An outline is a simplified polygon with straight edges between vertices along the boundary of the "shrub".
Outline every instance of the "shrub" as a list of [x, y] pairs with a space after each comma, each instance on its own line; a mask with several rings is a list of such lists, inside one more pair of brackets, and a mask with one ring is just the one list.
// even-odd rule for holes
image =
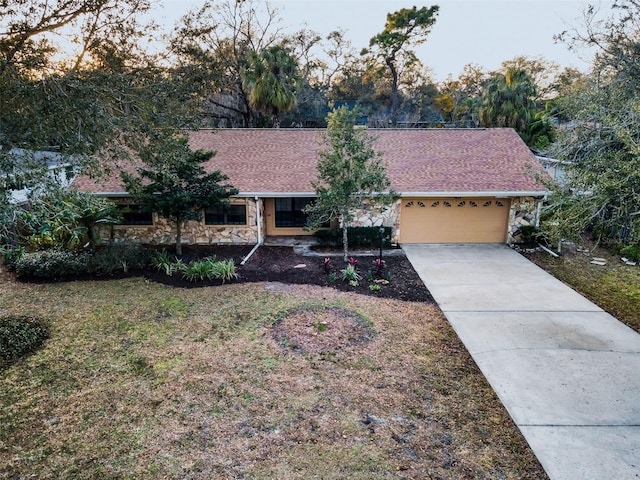
[[224, 284], [226, 281], [230, 281], [237, 278], [238, 276], [234, 262], [231, 258], [230, 260], [218, 261], [214, 263], [214, 278], [220, 279]]
[[176, 257], [163, 250], [156, 252], [152, 255], [151, 261], [151, 265], [167, 275], [170, 276], [177, 271], [181, 271], [184, 267], [184, 263]]
[[148, 261], [148, 253], [141, 246], [128, 244], [119, 244], [102, 247], [93, 252], [84, 252], [80, 253], [54, 250], [41, 251], [25, 254], [16, 263], [15, 269], [18, 276], [28, 278], [53, 278], [90, 273], [99, 274], [110, 274], [117, 270], [132, 270], [144, 268]]
[[220, 279], [223, 283], [234, 279], [238, 277], [235, 265], [233, 260], [217, 261], [215, 257], [209, 257], [199, 260], [190, 262], [190, 263], [181, 267], [183, 277], [192, 282], [202, 281], [206, 279]]
[[520, 231], [522, 235], [522, 243], [526, 245], [535, 245], [539, 243], [542, 237], [540, 230], [536, 227], [532, 225], [524, 225], [520, 227]]
[[331, 269], [331, 258], [327, 257], [325, 258], [324, 259], [324, 267], [325, 273], [330, 273]]
[[192, 282], [202, 281], [206, 279], [211, 279], [215, 277], [216, 262], [214, 258], [203, 258], [203, 259], [191, 262], [182, 268], [183, 277]]
[[356, 281], [356, 282], [361, 280], [361, 276], [356, 270], [355, 266], [352, 264], [348, 264], [345, 269], [341, 270], [342, 276], [343, 281], [350, 281], [348, 282]]
[[16, 262], [15, 270], [18, 277], [35, 278], [54, 278], [62, 276], [82, 274], [88, 272], [88, 263], [87, 254], [78, 254], [66, 251], [50, 250], [46, 250], [26, 254]]
[[[380, 227], [348, 227], [347, 232], [348, 232], [349, 246], [353, 248], [379, 248], [380, 244]], [[330, 230], [320, 230], [314, 233], [314, 235], [321, 246], [329, 246], [336, 247], [342, 245], [342, 229], [332, 229]], [[391, 227], [384, 227], [383, 238], [383, 248], [391, 248]]]
[[379, 274], [381, 273], [384, 267], [385, 263], [385, 261], [379, 258], [378, 258], [374, 260], [373, 263], [376, 268], [376, 273]]
[[629, 245], [624, 247], [620, 250], [620, 254], [625, 257], [629, 258], [631, 260], [638, 262], [640, 261], [640, 245]]
[[44, 321], [26, 316], [8, 316], [6, 317], [0, 317], [0, 369], [4, 369], [19, 359], [33, 352], [40, 347], [49, 336], [49, 327]]
[[87, 269], [89, 273], [104, 274], [109, 274], [119, 270], [138, 270], [146, 267], [149, 262], [149, 252], [141, 246], [136, 244], [121, 243], [107, 245], [99, 248], [90, 254], [88, 254], [88, 262]]
[[24, 247], [14, 247], [7, 245], [3, 246], [0, 246], [0, 254], [5, 263], [10, 269], [14, 269], [17, 261], [24, 256], [25, 252]]

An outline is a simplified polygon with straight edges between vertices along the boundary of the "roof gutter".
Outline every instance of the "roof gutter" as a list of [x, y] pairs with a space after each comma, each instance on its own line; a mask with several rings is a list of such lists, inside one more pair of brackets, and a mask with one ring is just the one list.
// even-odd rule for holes
[[[434, 192], [426, 191], [408, 191], [399, 193], [399, 197], [493, 197], [504, 198], [525, 196], [540, 197], [550, 194], [548, 190], [539, 190], [533, 191], [527, 190], [525, 191], [438, 191]], [[299, 198], [316, 196], [316, 192], [240, 192], [233, 197], [275, 198], [290, 198], [295, 197]], [[97, 192], [93, 194], [99, 196], [125, 198], [131, 195], [126, 192]]]
[[547, 195], [550, 192], [543, 190], [538, 191], [483, 191], [471, 192], [467, 191], [463, 192], [457, 192], [453, 191], [449, 192], [445, 191], [433, 192], [416, 191], [410, 192], [402, 192], [398, 195], [401, 197], [476, 197], [492, 197], [503, 198], [527, 196], [540, 197]]
[[93, 192], [93, 195], [103, 197], [120, 198], [124, 198], [131, 197], [131, 195], [127, 192]]
[[308, 192], [239, 192], [235, 197], [251, 197], [274, 198], [288, 198], [295, 197], [299, 198], [314, 197], [317, 195], [313, 190]]
[[[239, 197], [270, 198], [287, 198], [296, 197], [300, 198], [315, 197], [316, 193], [312, 191], [308, 192], [240, 192], [232, 197]], [[127, 192], [93, 192], [94, 195], [98, 196], [120, 198], [130, 197], [131, 195]]]

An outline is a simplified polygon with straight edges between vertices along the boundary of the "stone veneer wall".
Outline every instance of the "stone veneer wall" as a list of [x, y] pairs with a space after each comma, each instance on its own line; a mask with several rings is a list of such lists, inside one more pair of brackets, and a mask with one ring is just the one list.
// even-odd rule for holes
[[[256, 205], [261, 209], [262, 229], [263, 237], [266, 230], [263, 201], [257, 202], [253, 199], [247, 198], [247, 226], [219, 226], [205, 225], [204, 220], [200, 222], [191, 221], [186, 224], [182, 232], [182, 238], [183, 244], [255, 244], [258, 240], [258, 231], [256, 215]], [[104, 242], [112, 240], [158, 245], [168, 245], [175, 244], [175, 228], [169, 225], [165, 219], [153, 214], [154, 226], [117, 226], [101, 229], [101, 236]], [[392, 243], [398, 243], [400, 231], [400, 222], [401, 202], [399, 199], [381, 213], [372, 206], [366, 206], [358, 211], [351, 226], [364, 226], [368, 227], [384, 225], [392, 228]], [[526, 225], [535, 225], [538, 199], [531, 197], [519, 197], [512, 199], [508, 223], [508, 244], [521, 242], [520, 227]]]
[[539, 201], [542, 200], [532, 197], [518, 197], [513, 199], [512, 199], [508, 223], [508, 244], [513, 244], [522, 242], [522, 238], [519, 227], [532, 225], [536, 226], [537, 206]]
[[397, 243], [399, 236], [399, 231], [400, 209], [401, 202], [398, 200], [381, 212], [374, 206], [365, 205], [363, 208], [357, 211], [351, 226], [358, 227], [380, 227], [378, 226], [392, 227], [392, 243]]
[[[213, 244], [255, 244], [258, 240], [258, 231], [256, 215], [256, 203], [254, 199], [246, 198], [247, 225], [205, 225], [204, 218], [200, 222], [189, 221], [182, 227], [182, 243], [206, 245]], [[175, 226], [169, 224], [168, 220], [153, 213], [153, 219], [154, 225], [142, 226], [118, 225], [100, 230], [101, 236], [104, 242], [111, 241], [125, 241], [137, 243], [156, 245], [168, 245], [175, 244]], [[232, 203], [244, 203], [244, 202], [232, 199]]]

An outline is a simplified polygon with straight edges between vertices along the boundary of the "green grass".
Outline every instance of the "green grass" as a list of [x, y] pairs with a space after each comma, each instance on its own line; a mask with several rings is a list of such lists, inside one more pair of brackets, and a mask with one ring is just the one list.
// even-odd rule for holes
[[640, 267], [623, 265], [619, 258], [600, 248], [594, 252], [593, 256], [607, 259], [607, 266], [594, 265], [590, 263], [591, 257], [578, 253], [567, 252], [564, 256], [557, 259], [545, 254], [539, 254], [533, 259], [537, 264], [568, 285], [633, 329], [640, 332]]
[[[451, 328], [434, 305], [401, 302], [347, 294], [317, 287], [293, 286], [265, 289], [262, 283], [193, 289], [176, 289], [137, 279], [35, 285], [0, 282], [0, 311], [4, 314], [41, 316], [49, 319], [50, 337], [42, 348], [1, 372], [0, 401], [0, 478], [9, 478], [299, 478], [493, 478], [518, 479], [546, 478], [528, 447]], [[368, 341], [332, 350], [294, 352], [275, 341], [273, 329], [280, 319], [302, 312], [314, 323], [325, 312], [340, 312], [369, 324], [376, 334]], [[334, 334], [330, 323], [323, 332], [313, 329], [307, 342]], [[379, 423], [364, 424], [367, 413], [383, 420]]]

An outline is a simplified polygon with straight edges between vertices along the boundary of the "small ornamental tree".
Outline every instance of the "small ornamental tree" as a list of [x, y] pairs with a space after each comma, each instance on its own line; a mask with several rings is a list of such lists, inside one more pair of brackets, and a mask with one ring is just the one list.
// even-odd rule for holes
[[344, 261], [348, 259], [348, 237], [347, 230], [354, 217], [356, 211], [366, 205], [376, 208], [381, 211], [395, 201], [395, 195], [390, 189], [390, 181], [387, 176], [386, 169], [381, 153], [375, 151], [373, 147], [375, 139], [365, 130], [354, 125], [360, 113], [358, 108], [351, 110], [344, 106], [327, 115], [328, 125], [324, 140], [328, 148], [319, 152], [317, 166], [318, 176], [313, 185], [318, 198], [304, 210], [308, 215], [307, 228], [316, 228], [333, 220], [338, 220], [342, 227], [343, 237]]
[[198, 150], [193, 152], [189, 147], [187, 137], [157, 132], [151, 135], [148, 142], [136, 149], [140, 162], [145, 166], [136, 168], [136, 174], [122, 172], [121, 176], [126, 189], [142, 205], [166, 218], [176, 226], [176, 255], [182, 255], [181, 234], [184, 223], [189, 220], [201, 220], [203, 208], [226, 203], [229, 196], [237, 194], [238, 190], [227, 184], [220, 184], [229, 179], [218, 170], [208, 174], [201, 165], [214, 156], [215, 152]]

